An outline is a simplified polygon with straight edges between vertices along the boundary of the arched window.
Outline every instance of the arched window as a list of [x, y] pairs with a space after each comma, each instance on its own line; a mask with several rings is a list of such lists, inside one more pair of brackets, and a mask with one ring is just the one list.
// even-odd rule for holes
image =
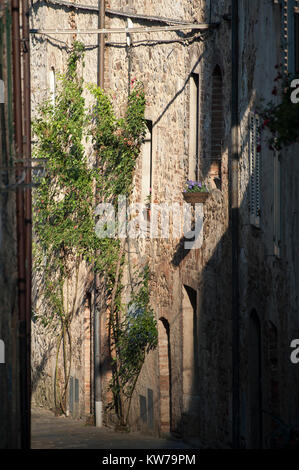
[[211, 125], [211, 158], [210, 175], [218, 189], [221, 189], [221, 160], [222, 154], [224, 133], [223, 112], [223, 87], [222, 74], [219, 66], [217, 65], [214, 70], [212, 76], [212, 102]]
[[160, 432], [170, 432], [171, 428], [172, 402], [171, 377], [171, 362], [170, 339], [170, 330], [168, 321], [164, 318], [160, 318], [158, 325], [159, 347], [159, 367], [160, 389]]
[[55, 73], [55, 69], [52, 65], [50, 72], [49, 79], [50, 87], [50, 98], [53, 105], [55, 104], [56, 92], [56, 80]]
[[270, 378], [269, 397], [270, 401], [269, 410], [272, 416], [271, 423], [271, 431], [274, 432], [277, 430], [277, 421], [275, 421], [274, 416], [278, 417], [280, 416], [279, 401], [280, 403], [279, 394], [279, 379], [278, 356], [278, 334], [276, 326], [271, 322], [269, 322], [268, 327], [268, 353], [270, 369], [269, 374], [270, 372], [269, 380]]
[[190, 77], [190, 86], [189, 109], [189, 174], [189, 180], [198, 180], [199, 174], [199, 75], [196, 73], [192, 73]]
[[196, 398], [198, 394], [198, 346], [197, 323], [197, 292], [189, 286], [183, 286], [183, 347], [183, 402], [184, 412], [192, 414], [193, 408], [196, 404]]

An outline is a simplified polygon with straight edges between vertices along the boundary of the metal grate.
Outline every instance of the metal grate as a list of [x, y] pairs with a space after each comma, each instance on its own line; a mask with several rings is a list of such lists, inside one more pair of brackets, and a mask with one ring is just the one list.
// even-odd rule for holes
[[149, 428], [153, 428], [154, 424], [154, 407], [153, 394], [153, 390], [151, 389], [147, 389], [148, 407], [148, 426]]
[[79, 401], [79, 380], [77, 379], [75, 379], [75, 403], [78, 403]]
[[73, 388], [74, 383], [72, 375], [70, 378], [69, 385], [69, 406], [70, 412], [73, 416], [74, 409], [73, 392]]
[[295, 74], [297, 65], [298, 45], [298, 28], [296, 16], [298, 15], [299, 11], [299, 0], [282, 0], [282, 45], [283, 55], [282, 60], [283, 66], [283, 70], [285, 74]]
[[147, 415], [146, 398], [144, 396], [140, 395], [139, 395], [140, 413], [140, 417], [142, 422], [145, 423], [147, 422]]

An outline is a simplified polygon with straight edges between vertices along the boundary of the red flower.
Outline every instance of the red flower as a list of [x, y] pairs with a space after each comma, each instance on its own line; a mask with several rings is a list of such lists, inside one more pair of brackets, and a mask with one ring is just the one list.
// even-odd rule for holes
[[265, 119], [262, 125], [263, 127], [267, 126], [270, 122], [270, 119]]

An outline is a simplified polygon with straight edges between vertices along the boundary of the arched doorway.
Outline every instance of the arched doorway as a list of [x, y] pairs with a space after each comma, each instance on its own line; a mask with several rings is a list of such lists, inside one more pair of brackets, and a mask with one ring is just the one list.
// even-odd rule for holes
[[171, 394], [171, 362], [170, 339], [170, 333], [169, 322], [164, 318], [160, 318], [158, 325], [159, 345], [159, 369], [160, 391], [160, 429], [161, 433], [169, 433], [171, 430], [172, 407]]
[[[270, 321], [268, 324], [268, 362], [270, 367], [269, 374], [269, 404], [270, 402], [269, 408], [267, 411], [271, 414], [269, 418], [270, 422], [270, 427], [271, 433], [275, 433], [279, 427], [278, 423], [275, 418], [280, 418], [280, 407], [279, 384], [279, 375], [278, 352], [278, 332], [276, 326]], [[269, 445], [273, 445], [272, 441]]]
[[196, 406], [197, 399], [195, 398], [198, 394], [198, 350], [197, 327], [197, 294], [195, 290], [188, 286], [184, 286], [183, 289], [183, 364], [183, 409], [185, 413], [190, 414]]
[[250, 315], [249, 330], [249, 389], [249, 410], [250, 414], [249, 418], [250, 422], [250, 449], [262, 448], [263, 438], [262, 400], [262, 367], [261, 344], [261, 328], [260, 321], [256, 312], [253, 310]]

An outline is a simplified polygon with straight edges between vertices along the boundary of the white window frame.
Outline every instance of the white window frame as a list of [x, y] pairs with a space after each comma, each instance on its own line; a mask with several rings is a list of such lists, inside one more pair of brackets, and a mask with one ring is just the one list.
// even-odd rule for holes
[[251, 112], [249, 115], [249, 150], [250, 182], [250, 199], [249, 203], [250, 213], [250, 224], [260, 228], [261, 196], [261, 153], [258, 149], [261, 145], [261, 124], [260, 117], [255, 113]]

